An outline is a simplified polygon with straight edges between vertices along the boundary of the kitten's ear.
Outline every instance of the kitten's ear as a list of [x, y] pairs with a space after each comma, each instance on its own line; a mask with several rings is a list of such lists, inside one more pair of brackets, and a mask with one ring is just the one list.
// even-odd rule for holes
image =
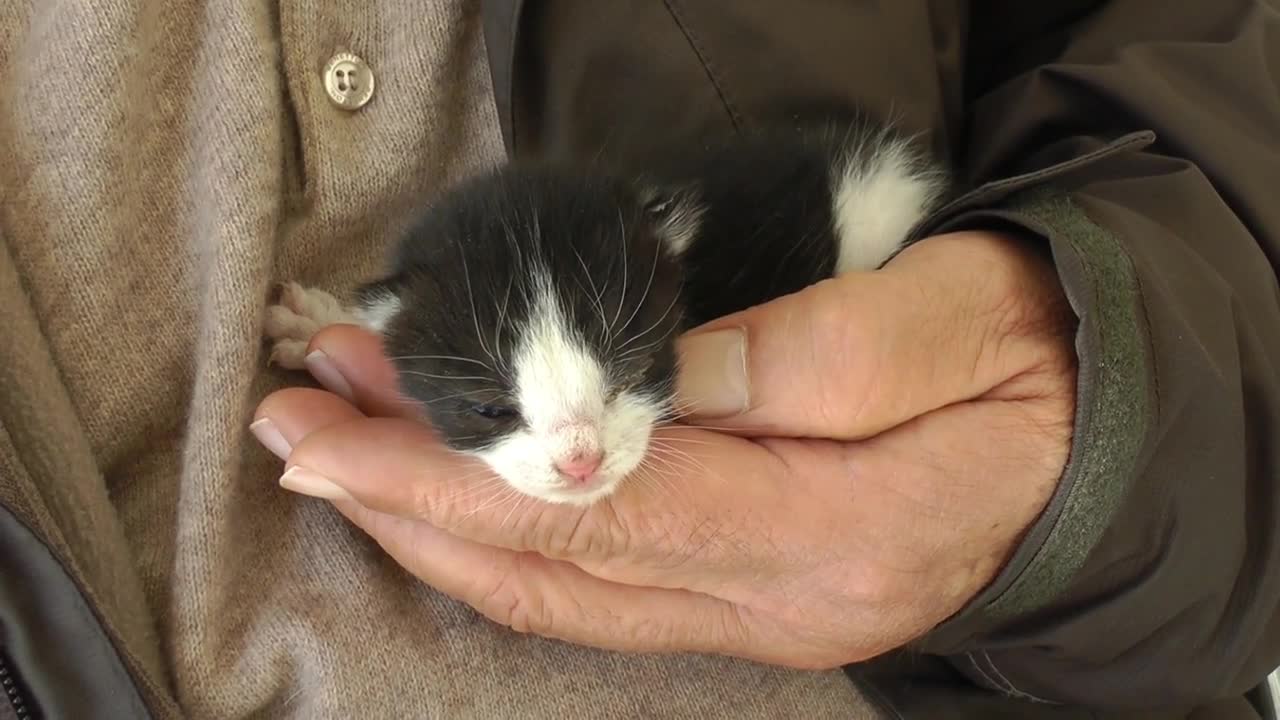
[[660, 238], [668, 252], [674, 258], [681, 257], [697, 236], [705, 209], [698, 189], [692, 185], [663, 185], [647, 183], [642, 181], [640, 185], [640, 196], [644, 211], [654, 224]]
[[387, 326], [400, 310], [402, 304], [400, 294], [404, 279], [398, 275], [387, 278], [361, 285], [356, 290], [355, 312], [361, 324], [367, 329], [380, 334], [386, 330]]

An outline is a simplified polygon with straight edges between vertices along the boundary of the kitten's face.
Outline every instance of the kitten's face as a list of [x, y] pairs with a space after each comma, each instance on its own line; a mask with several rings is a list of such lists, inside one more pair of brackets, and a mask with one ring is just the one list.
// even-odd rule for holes
[[450, 447], [479, 457], [516, 490], [548, 502], [588, 504], [610, 494], [644, 460], [654, 426], [671, 416], [676, 367], [674, 341], [681, 325], [680, 272], [651, 213], [624, 189], [590, 184], [560, 188], [536, 183], [518, 188], [535, 196], [505, 207], [488, 196], [464, 206], [452, 225], [434, 230], [453, 233], [451, 239], [433, 238], [439, 251], [401, 266], [411, 269], [385, 307], [395, 310], [385, 330], [386, 350], [400, 371], [404, 393], [423, 404], [431, 421]]

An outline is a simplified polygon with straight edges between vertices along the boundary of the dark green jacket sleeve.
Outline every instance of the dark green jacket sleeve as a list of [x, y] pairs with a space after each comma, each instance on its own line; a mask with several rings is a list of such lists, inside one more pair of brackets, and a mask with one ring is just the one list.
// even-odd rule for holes
[[1156, 143], [1057, 178], [1053, 186], [968, 212], [951, 227], [1013, 226], [1047, 243], [1080, 321], [1076, 343], [1081, 366], [1075, 438], [1060, 490], [1003, 573], [983, 595], [926, 639], [925, 648], [941, 654], [977, 683], [1023, 698], [1106, 706], [1195, 703], [1243, 692], [1280, 664], [1280, 298], [1280, 11], [1274, 3], [1233, 0], [1169, 3], [1132, 0], [1106, 3], [1068, 18], [1037, 18], [1036, 3], [974, 3], [972, 96], [965, 163], [977, 183], [1050, 165], [1126, 133], [1151, 129]]

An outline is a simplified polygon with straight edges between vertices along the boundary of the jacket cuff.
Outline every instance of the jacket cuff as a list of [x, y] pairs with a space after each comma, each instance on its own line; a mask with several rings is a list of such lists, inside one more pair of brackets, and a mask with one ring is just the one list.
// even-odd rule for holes
[[[1038, 189], [1006, 199], [999, 207], [972, 210], [949, 221], [935, 232], [1008, 228], [1048, 246], [1068, 300], [1078, 319], [1075, 343], [1079, 367], [1073, 438], [1067, 464], [1055, 494], [996, 579], [963, 609], [919, 641], [918, 648], [933, 655], [958, 655], [973, 647], [975, 636], [1041, 609], [1063, 594], [1107, 529], [1138, 470], [1140, 453], [1156, 410], [1152, 354], [1134, 263], [1114, 235], [1090, 220], [1064, 193], [1050, 189]], [[1015, 692], [995, 675], [985, 673], [975, 658], [969, 657], [959, 668], [995, 688]]]

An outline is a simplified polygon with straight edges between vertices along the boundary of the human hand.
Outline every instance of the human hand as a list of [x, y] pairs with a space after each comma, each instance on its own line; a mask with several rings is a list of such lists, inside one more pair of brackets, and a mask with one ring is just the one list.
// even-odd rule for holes
[[[482, 463], [448, 452], [397, 396], [393, 372], [373, 337], [352, 327], [330, 327], [311, 342], [329, 358], [311, 365], [316, 378], [343, 396], [299, 387], [276, 392], [260, 404], [254, 430], [291, 468], [283, 485], [327, 499], [415, 576], [517, 630], [613, 649], [715, 652], [797, 667], [826, 668], [866, 659], [914, 640], [958, 610], [991, 581], [1052, 495], [1067, 458], [1074, 410], [1075, 370], [1070, 314], [1051, 267], [1022, 243], [989, 233], [959, 233], [922, 240], [880, 271], [842, 277], [704, 327], [685, 339], [681, 394], [713, 428], [674, 426], [655, 433], [651, 462], [607, 499], [589, 508], [544, 504], [509, 493]], [[745, 352], [731, 350], [745, 331]]]

